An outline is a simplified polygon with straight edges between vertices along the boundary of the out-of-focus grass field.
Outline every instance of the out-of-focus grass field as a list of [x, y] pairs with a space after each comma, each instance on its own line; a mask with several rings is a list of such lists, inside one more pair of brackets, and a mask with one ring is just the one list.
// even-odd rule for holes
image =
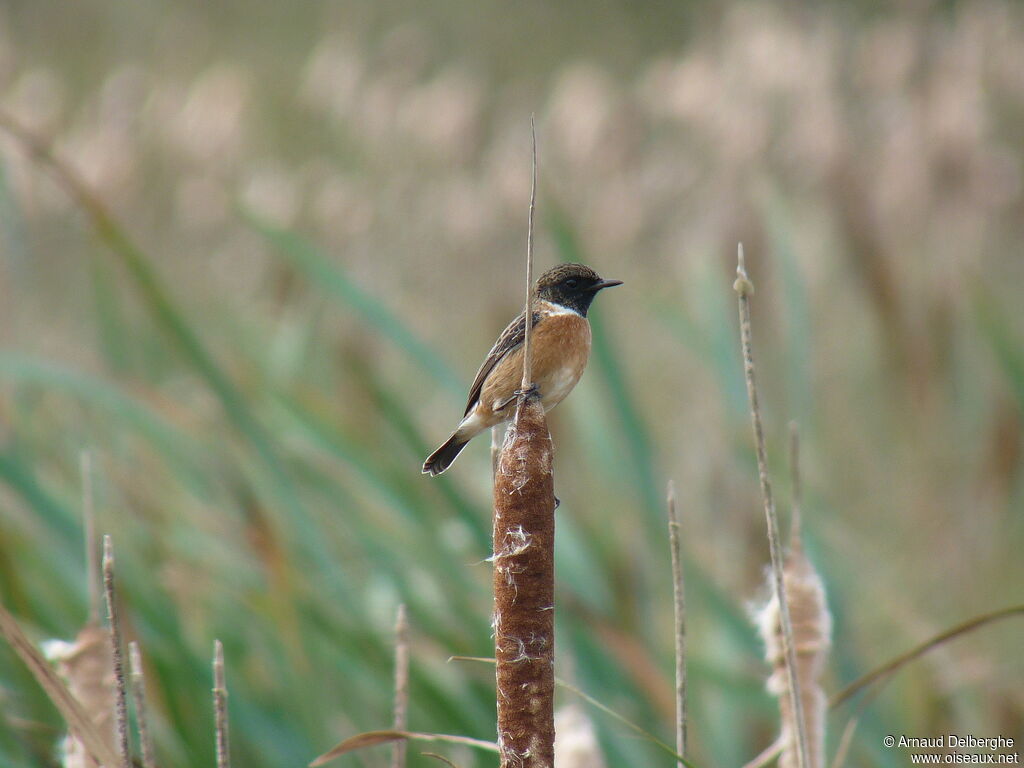
[[[754, 338], [779, 509], [787, 509], [786, 422], [796, 419], [803, 435], [806, 542], [827, 586], [836, 629], [826, 685], [832, 691], [948, 625], [1024, 599], [1021, 426], [1024, 403], [1024, 12], [1017, 2], [911, 2], [896, 13], [877, 4], [669, 3], [122, 3], [12, 3], [0, 6], [0, 107], [56, 146], [114, 212], [157, 279], [147, 284], [94, 235], [80, 207], [4, 133], [0, 142], [0, 596], [35, 640], [72, 637], [86, 620], [79, 454], [94, 454], [100, 530], [114, 534], [128, 635], [142, 644], [162, 765], [213, 765], [210, 653], [214, 637], [225, 642], [235, 765], [301, 766], [348, 734], [390, 725], [392, 622], [398, 602], [408, 603], [413, 631], [411, 728], [493, 739], [493, 674], [486, 666], [445, 662], [451, 654], [490, 655], [489, 450], [481, 438], [442, 479], [420, 476], [422, 457], [455, 426], [468, 382], [493, 338], [520, 306], [529, 188], [529, 114], [536, 111], [540, 146], [538, 267], [578, 259], [627, 284], [596, 302], [594, 356], [581, 386], [552, 416], [558, 509], [558, 675], [671, 742], [673, 621], [663, 487], [670, 476], [678, 485], [688, 583], [692, 759], [700, 766], [739, 765], [773, 741], [778, 717], [747, 605], [760, 595], [767, 552], [739, 355], [733, 276], [736, 242], [743, 240], [754, 284]], [[902, 671], [862, 713], [849, 765], [903, 766], [905, 753], [881, 747], [884, 734], [1024, 737], [1024, 629], [1013, 619], [957, 640]], [[7, 647], [0, 649], [0, 766], [51, 766], [62, 721]], [[668, 766], [665, 755], [597, 711], [592, 712], [609, 766]], [[447, 750], [463, 768], [493, 764], [492, 756]], [[831, 717], [829, 754], [855, 708]], [[381, 748], [338, 764], [383, 765]], [[411, 765], [435, 765], [412, 747]]]

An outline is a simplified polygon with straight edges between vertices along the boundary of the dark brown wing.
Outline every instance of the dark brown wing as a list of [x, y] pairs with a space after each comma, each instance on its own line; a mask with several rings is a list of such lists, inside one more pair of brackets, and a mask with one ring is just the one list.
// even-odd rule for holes
[[[525, 332], [525, 311], [517, 316], [503, 331], [479, 369], [471, 386], [464, 416], [470, 412], [479, 399], [484, 382], [490, 373], [500, 361], [524, 344]], [[540, 319], [540, 314], [534, 311], [531, 327], [536, 326]]]

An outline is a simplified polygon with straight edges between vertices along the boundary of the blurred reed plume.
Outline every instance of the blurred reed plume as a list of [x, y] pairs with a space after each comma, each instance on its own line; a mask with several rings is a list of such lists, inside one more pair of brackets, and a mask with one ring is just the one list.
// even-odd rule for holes
[[603, 768], [607, 765], [601, 750], [594, 723], [584, 708], [575, 701], [560, 707], [555, 713], [554, 718], [556, 735], [554, 749], [554, 768]]
[[[116, 738], [115, 707], [116, 688], [113, 670], [109, 630], [96, 624], [89, 623], [84, 626], [73, 642], [49, 641], [44, 648], [47, 658], [56, 663], [56, 670], [110, 749], [114, 747]], [[74, 732], [69, 732], [62, 742], [63, 768], [98, 768], [98, 764], [92, 759], [86, 747]]]
[[[791, 618], [799, 692], [808, 749], [808, 768], [824, 768], [827, 701], [821, 678], [826, 665], [831, 641], [832, 619], [821, 578], [805, 554], [798, 530], [794, 528], [784, 568], [785, 589]], [[780, 745], [782, 749], [779, 761], [782, 768], [797, 768], [797, 715], [792, 705], [789, 677], [787, 672], [779, 604], [774, 594], [757, 613], [756, 622], [765, 646], [765, 657], [772, 670], [768, 683], [768, 690], [778, 697], [781, 720]]]
[[[100, 690], [103, 685], [98, 669], [93, 663], [99, 656], [96, 635], [90, 635], [87, 644], [90, 659], [88, 689], [98, 694], [91, 700], [97, 705], [95, 709], [88, 711], [62, 680], [36, 646], [27, 638], [15, 619], [4, 607], [0, 605], [0, 633], [22, 661], [64, 719], [69, 731], [73, 731], [83, 750], [94, 765], [116, 766], [121, 762], [112, 746], [113, 736], [97, 730], [92, 717], [103, 718], [104, 722], [113, 722], [113, 708], [100, 709], [100, 700], [105, 698]], [[71, 745], [76, 760], [82, 754], [75, 745]], [[106, 642], [108, 634], [100, 629]], [[111, 680], [109, 687], [114, 688]], [[89, 765], [83, 761], [79, 764]]]
[[142, 755], [142, 762], [143, 768], [157, 768], [155, 747], [149, 727], [148, 712], [146, 699], [144, 669], [140, 650], [137, 642], [133, 641], [129, 645], [129, 661], [131, 685]]

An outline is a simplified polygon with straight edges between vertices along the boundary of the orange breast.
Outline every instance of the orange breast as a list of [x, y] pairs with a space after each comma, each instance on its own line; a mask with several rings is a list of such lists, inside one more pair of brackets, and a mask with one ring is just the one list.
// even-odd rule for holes
[[[588, 361], [591, 345], [591, 333], [588, 320], [574, 313], [560, 313], [543, 316], [541, 321], [532, 329], [531, 342], [532, 374], [541, 394], [542, 402], [546, 410], [550, 410], [569, 394], [579, 380]], [[511, 398], [520, 385], [522, 374], [523, 351], [521, 347], [503, 360], [489, 375], [481, 391], [481, 403], [489, 413], [494, 407]], [[497, 415], [496, 422], [509, 416], [508, 405], [503, 413]]]

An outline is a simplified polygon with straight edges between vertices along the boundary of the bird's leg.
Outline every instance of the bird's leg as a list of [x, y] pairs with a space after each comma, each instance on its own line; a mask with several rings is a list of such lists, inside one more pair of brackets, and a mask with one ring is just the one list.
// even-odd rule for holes
[[514, 392], [513, 397], [519, 397], [521, 396], [528, 399], [535, 396], [539, 396], [540, 392], [539, 388], [536, 383], [531, 383], [527, 389], [519, 389]]
[[494, 405], [492, 410], [496, 413], [501, 412], [521, 396], [528, 398], [539, 395], [539, 387], [533, 382], [527, 390], [519, 389], [515, 390], [512, 395]]

